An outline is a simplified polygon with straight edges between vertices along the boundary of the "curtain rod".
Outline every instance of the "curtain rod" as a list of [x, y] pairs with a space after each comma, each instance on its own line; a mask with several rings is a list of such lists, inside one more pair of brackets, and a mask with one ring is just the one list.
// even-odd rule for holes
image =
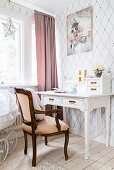
[[[43, 12], [49, 15], [51, 15], [55, 17], [55, 15], [50, 13], [41, 8], [35, 8], [34, 5], [29, 4], [30, 5], [34, 8], [27, 7], [23, 5], [16, 2], [14, 2], [12, 0], [10, 0], [10, 3], [23, 7], [23, 8], [26, 8], [30, 10], [34, 11], [34, 10], [38, 10], [39, 12]], [[9, 0], [8, 0], [9, 1]], [[27, 4], [28, 4], [28, 3]]]

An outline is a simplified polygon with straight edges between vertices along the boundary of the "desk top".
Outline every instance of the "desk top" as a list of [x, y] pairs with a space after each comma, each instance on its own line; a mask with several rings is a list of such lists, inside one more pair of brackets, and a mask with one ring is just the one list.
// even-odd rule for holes
[[102, 97], [113, 96], [114, 94], [113, 93], [111, 94], [101, 94], [95, 95], [89, 94], [82, 92], [84, 93], [76, 93], [78, 94], [72, 93], [59, 93], [52, 91], [39, 91], [41, 92], [37, 92], [37, 94], [46, 95], [56, 96], [61, 97], [72, 97], [83, 98], [96, 97]]

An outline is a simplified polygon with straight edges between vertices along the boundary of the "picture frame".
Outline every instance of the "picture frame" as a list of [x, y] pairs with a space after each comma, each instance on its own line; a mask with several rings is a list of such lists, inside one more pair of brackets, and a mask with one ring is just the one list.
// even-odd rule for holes
[[81, 53], [83, 52], [87, 52], [92, 51], [93, 47], [93, 39], [92, 34], [93, 34], [92, 17], [92, 6], [90, 6], [86, 8], [74, 13], [67, 16], [67, 54], [68, 56]]

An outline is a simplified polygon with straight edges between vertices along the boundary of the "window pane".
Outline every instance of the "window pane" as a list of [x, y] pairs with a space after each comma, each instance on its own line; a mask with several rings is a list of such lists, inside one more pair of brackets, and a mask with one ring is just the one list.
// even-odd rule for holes
[[37, 65], [36, 52], [36, 43], [35, 30], [35, 26], [33, 23], [32, 28], [32, 84], [37, 85]]
[[4, 31], [2, 23], [5, 23], [6, 21], [5, 19], [1, 18], [0, 19], [0, 83], [2, 82], [10, 84], [8, 83], [18, 83], [19, 81], [20, 76], [19, 74], [20, 70], [19, 72], [18, 60], [19, 38], [19, 23], [13, 22], [17, 30], [15, 34], [15, 39], [14, 39], [10, 36], [6, 38], [5, 36], [4, 38]]

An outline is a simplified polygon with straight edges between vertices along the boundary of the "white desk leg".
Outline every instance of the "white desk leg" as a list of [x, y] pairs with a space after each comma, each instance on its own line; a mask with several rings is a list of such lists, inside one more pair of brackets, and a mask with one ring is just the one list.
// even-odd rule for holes
[[[54, 105], [53, 104], [52, 109], [57, 109], [57, 107], [58, 106]], [[52, 114], [52, 118], [53, 116], [55, 119], [56, 114]]]
[[57, 107], [58, 106], [54, 105], [53, 104], [52, 109], [57, 109]]
[[85, 110], [85, 159], [88, 159], [89, 155], [89, 147], [90, 133], [90, 112], [88, 108], [86, 112]]
[[[42, 141], [45, 141], [45, 137], [43, 135], [41, 138]], [[47, 106], [43, 105], [45, 111], [46, 108], [46, 107]]]
[[110, 143], [110, 118], [111, 114], [110, 103], [110, 98], [109, 96], [108, 103], [108, 107], [104, 109], [106, 109], [106, 147], [109, 147]]
[[63, 107], [63, 119], [66, 124], [66, 116], [65, 107]]
[[100, 134], [100, 126], [101, 114], [101, 108], [98, 108], [97, 111], [97, 136], [101, 135]]

